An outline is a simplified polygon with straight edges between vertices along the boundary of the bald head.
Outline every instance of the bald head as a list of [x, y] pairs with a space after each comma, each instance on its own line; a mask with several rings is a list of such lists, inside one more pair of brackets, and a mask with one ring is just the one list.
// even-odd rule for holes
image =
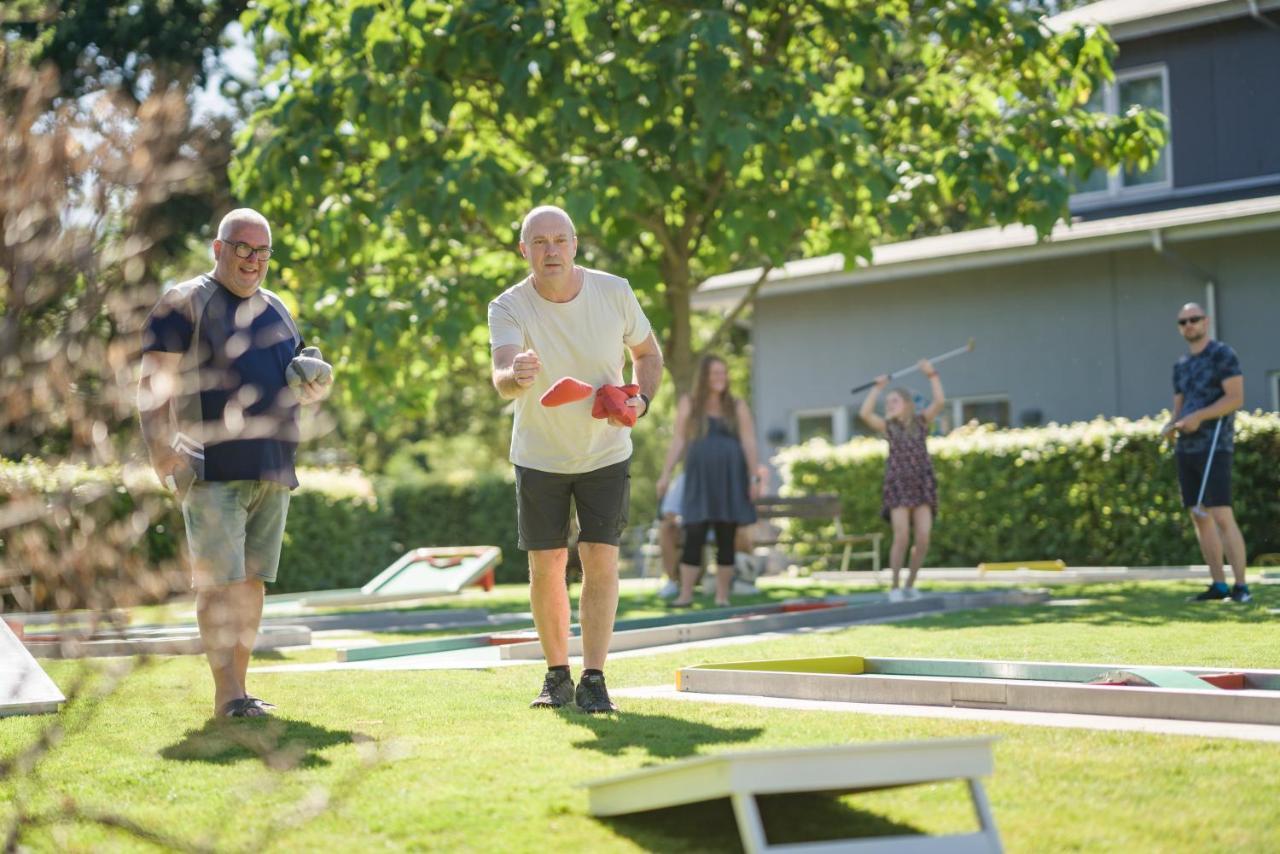
[[522, 222], [520, 237], [521, 243], [527, 243], [536, 225], [541, 230], [549, 229], [553, 231], [566, 233], [572, 237], [576, 237], [576, 231], [573, 223], [566, 211], [559, 207], [551, 205], [542, 205], [534, 208], [527, 214]]
[[1178, 313], [1177, 323], [1182, 335], [1186, 341], [1194, 346], [1199, 346], [1200, 342], [1208, 340], [1208, 323], [1207, 314], [1200, 304], [1193, 302], [1188, 302], [1182, 306]]
[[266, 243], [270, 244], [270, 227], [268, 222], [262, 214], [251, 208], [238, 208], [227, 213], [220, 222], [217, 233], [217, 240], [237, 240], [237, 233], [247, 226], [264, 229], [267, 235]]

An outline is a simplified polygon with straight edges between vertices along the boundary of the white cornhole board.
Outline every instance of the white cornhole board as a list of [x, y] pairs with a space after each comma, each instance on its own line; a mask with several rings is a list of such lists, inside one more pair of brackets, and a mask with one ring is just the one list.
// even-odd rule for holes
[[66, 698], [43, 670], [4, 620], [0, 619], [0, 716], [24, 714], [55, 713]]
[[[760, 852], [863, 852], [867, 854], [887, 854], [1001, 852], [1002, 846], [980, 778], [993, 773], [992, 738], [968, 738], [841, 745], [812, 748], [726, 753], [641, 770], [610, 779], [589, 783], [589, 812], [594, 816], [613, 816], [729, 797], [733, 806], [744, 850], [749, 854]], [[754, 796], [798, 792], [866, 791], [952, 779], [966, 779], [980, 828], [977, 832], [941, 836], [919, 835], [888, 836], [769, 846]]]

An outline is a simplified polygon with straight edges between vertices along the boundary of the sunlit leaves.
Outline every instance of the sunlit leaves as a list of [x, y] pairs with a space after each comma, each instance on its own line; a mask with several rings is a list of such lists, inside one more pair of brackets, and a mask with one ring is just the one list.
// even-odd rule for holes
[[[317, 294], [376, 278], [414, 309], [416, 336], [373, 323], [381, 303], [337, 304], [356, 319], [344, 333], [361, 339], [380, 367], [361, 368], [360, 382], [371, 387], [418, 359], [445, 366], [449, 348], [483, 323], [483, 304], [522, 273], [513, 230], [523, 212], [538, 202], [564, 203], [578, 222], [584, 260], [629, 277], [656, 322], [677, 378], [686, 378], [697, 346], [688, 336], [689, 298], [698, 281], [726, 270], [786, 261], [816, 250], [866, 254], [872, 242], [991, 223], [1028, 222], [1044, 233], [1065, 213], [1070, 173], [1149, 158], [1160, 142], [1160, 124], [1148, 114], [1099, 118], [1081, 106], [1109, 74], [1114, 48], [1104, 36], [1077, 31], [1054, 35], [1029, 13], [998, 2], [911, 3], [904, 0], [819, 4], [695, 2], [681, 6], [573, 0], [521, 6], [495, 0], [391, 4], [341, 0], [307, 4], [305, 16], [288, 0], [264, 0], [252, 19], [281, 95], [256, 116], [241, 162], [239, 185], [295, 228], [301, 286]], [[430, 275], [445, 283], [445, 299], [427, 304], [417, 286]]]

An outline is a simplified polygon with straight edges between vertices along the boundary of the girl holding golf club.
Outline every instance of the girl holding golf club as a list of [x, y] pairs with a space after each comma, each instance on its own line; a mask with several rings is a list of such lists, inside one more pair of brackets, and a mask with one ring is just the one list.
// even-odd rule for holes
[[[928, 548], [932, 524], [937, 511], [937, 491], [935, 473], [926, 447], [926, 437], [933, 421], [940, 413], [945, 403], [945, 394], [937, 372], [928, 360], [921, 360], [917, 367], [930, 381], [933, 401], [921, 412], [917, 413], [912, 394], [907, 389], [895, 388], [886, 393], [884, 418], [875, 413], [877, 398], [890, 381], [889, 375], [880, 375], [861, 406], [859, 415], [872, 429], [886, 437], [889, 447], [883, 490], [882, 516], [892, 524], [893, 536], [890, 557], [892, 576], [891, 599], [919, 597], [914, 585]], [[899, 590], [900, 574], [913, 528], [914, 540], [905, 589]]]

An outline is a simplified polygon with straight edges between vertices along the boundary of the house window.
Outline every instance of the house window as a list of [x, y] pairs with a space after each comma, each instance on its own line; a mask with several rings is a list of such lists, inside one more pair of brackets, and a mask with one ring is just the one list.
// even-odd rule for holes
[[844, 407], [828, 409], [799, 411], [793, 414], [793, 435], [797, 443], [803, 443], [815, 438], [821, 438], [834, 444], [846, 442], [849, 437], [848, 410]]
[[1270, 389], [1271, 403], [1271, 409], [1274, 411], [1280, 411], [1280, 370], [1269, 372], [1268, 377]]
[[1146, 169], [1125, 166], [1108, 172], [1096, 170], [1085, 179], [1075, 179], [1073, 202], [1104, 201], [1112, 197], [1133, 195], [1172, 188], [1172, 142], [1171, 135], [1172, 119], [1169, 108], [1169, 88], [1167, 67], [1161, 65], [1131, 69], [1118, 73], [1115, 81], [1094, 92], [1087, 105], [1089, 110], [1119, 115], [1136, 106], [1153, 109], [1163, 114], [1168, 122], [1170, 137], [1156, 160]]
[[1009, 397], [1002, 395], [987, 395], [954, 399], [951, 403], [953, 424], [958, 427], [973, 421], [983, 424], [990, 423], [1002, 428], [1011, 426]]

